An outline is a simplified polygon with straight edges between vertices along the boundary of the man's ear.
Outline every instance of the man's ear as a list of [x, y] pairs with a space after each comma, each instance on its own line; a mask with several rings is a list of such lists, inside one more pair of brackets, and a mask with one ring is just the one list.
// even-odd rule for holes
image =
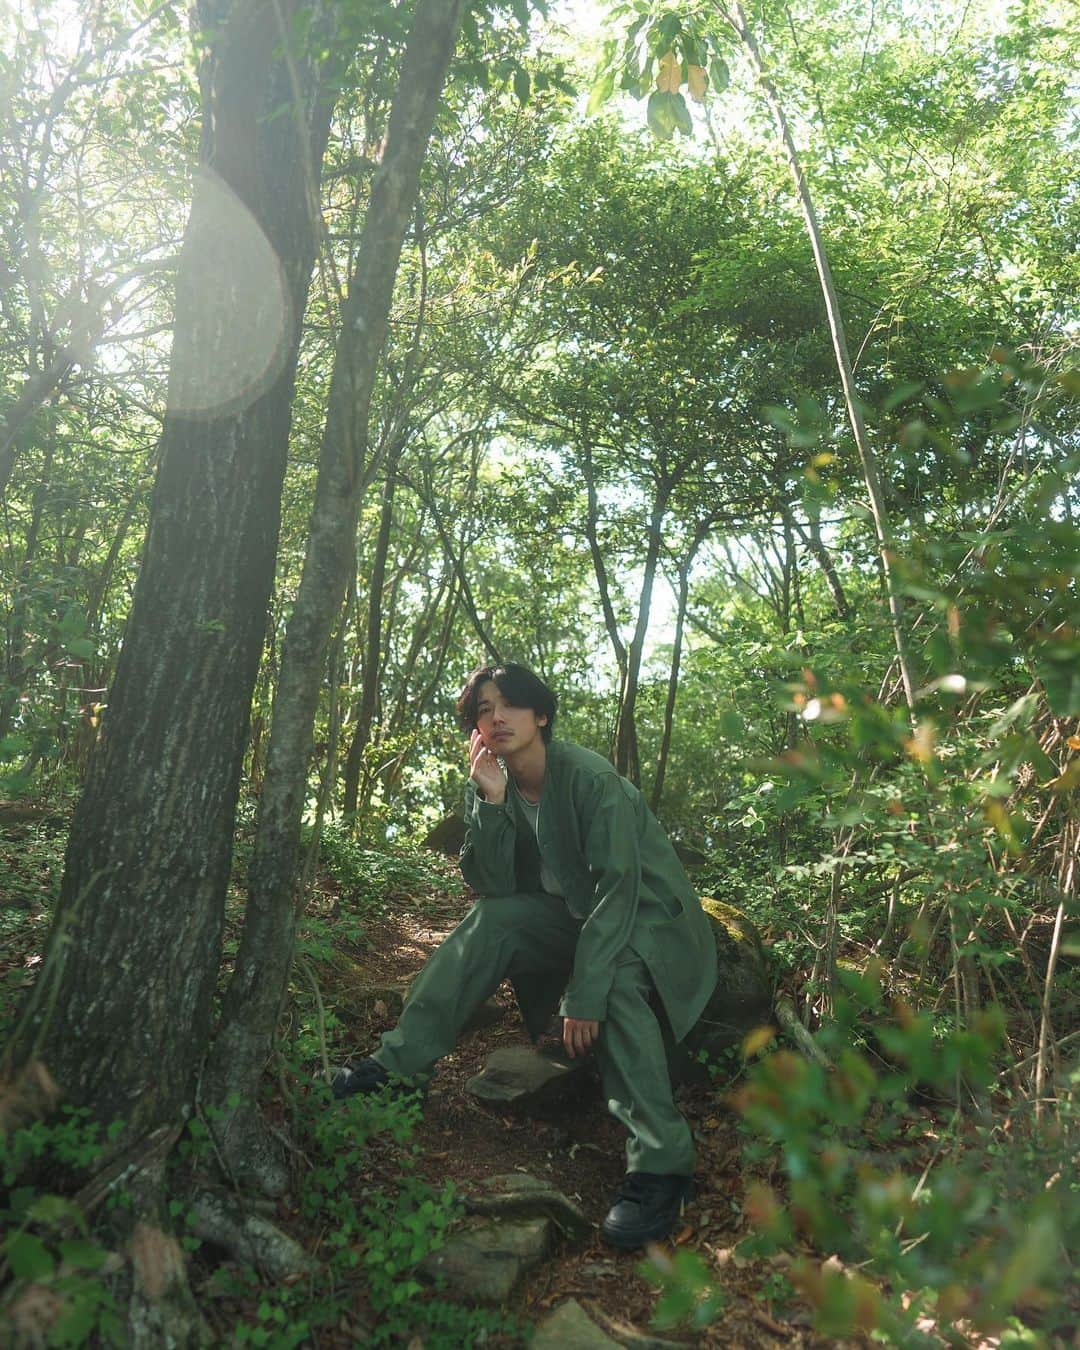
[[548, 723], [549, 719], [547, 714], [535, 714], [538, 727], [545, 727]]

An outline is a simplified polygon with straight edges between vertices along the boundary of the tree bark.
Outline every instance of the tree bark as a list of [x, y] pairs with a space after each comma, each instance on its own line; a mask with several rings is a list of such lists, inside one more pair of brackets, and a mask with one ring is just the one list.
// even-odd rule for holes
[[[301, 582], [283, 649], [281, 674], [275, 698], [266, 776], [261, 796], [246, 921], [233, 978], [226, 993], [221, 1026], [207, 1069], [206, 1095], [223, 1107], [232, 1092], [251, 1104], [273, 1042], [293, 955], [296, 920], [294, 882], [320, 678], [331, 630], [340, 609], [353, 561], [359, 506], [372, 467], [367, 461], [368, 416], [402, 244], [418, 189], [420, 171], [463, 15], [466, 0], [421, 0], [416, 9], [389, 120], [384, 157], [375, 175], [355, 268], [351, 278], [332, 376], [313, 513]], [[222, 1128], [225, 1155], [241, 1172], [245, 1164], [244, 1139], [254, 1120], [249, 1106], [243, 1116], [229, 1110]]]
[[615, 733], [615, 767], [618, 772], [628, 777], [636, 786], [640, 786], [640, 765], [637, 746], [636, 705], [641, 665], [650, 616], [652, 595], [662, 540], [662, 530], [671, 488], [666, 484], [658, 490], [650, 516], [648, 541], [634, 634], [627, 648]]
[[[215, 5], [203, 0], [196, 16], [201, 32], [215, 34], [201, 76], [204, 116], [201, 158], [207, 174], [196, 187], [178, 279], [170, 389], [143, 561], [103, 731], [72, 826], [60, 899], [39, 975], [12, 1041], [12, 1060], [42, 1059], [65, 1095], [105, 1123], [120, 1119], [127, 1126], [112, 1150], [182, 1119], [209, 1036], [239, 777], [273, 574], [300, 322], [316, 246], [312, 188], [325, 145], [330, 112], [319, 67], [301, 53], [284, 58], [294, 4], [281, 5], [282, 29], [253, 1]], [[244, 247], [254, 237], [276, 263], [281, 327], [273, 370], [231, 406], [190, 411], [192, 363], [227, 362], [251, 337], [237, 307], [224, 260], [241, 239]], [[236, 238], [214, 208], [231, 202]]]
[[654, 814], [658, 812], [662, 797], [673, 730], [674, 714], [678, 691], [689, 591], [689, 575], [698, 552], [712, 526], [710, 521], [698, 526], [690, 546], [679, 567], [676, 622], [661, 738], [650, 797], [650, 807]]
[[845, 621], [851, 616], [851, 609], [834, 563], [822, 540], [820, 523], [812, 518], [805, 529], [798, 521], [793, 521], [794, 527], [819, 564], [831, 592], [838, 617]]
[[366, 634], [366, 656], [356, 722], [350, 741], [344, 767], [344, 791], [343, 808], [346, 816], [355, 816], [363, 753], [370, 740], [375, 715], [381, 670], [383, 597], [387, 563], [393, 523], [393, 506], [398, 462], [402, 447], [393, 447], [387, 460], [379, 523], [368, 591]]

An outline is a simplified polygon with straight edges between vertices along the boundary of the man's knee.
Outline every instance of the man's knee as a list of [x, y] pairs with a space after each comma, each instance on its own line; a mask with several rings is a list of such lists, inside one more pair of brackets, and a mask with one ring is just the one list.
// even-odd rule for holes
[[476, 901], [465, 922], [475, 931], [490, 932], [518, 931], [528, 926], [530, 916], [527, 897], [520, 894], [510, 894], [504, 896], [484, 897]]

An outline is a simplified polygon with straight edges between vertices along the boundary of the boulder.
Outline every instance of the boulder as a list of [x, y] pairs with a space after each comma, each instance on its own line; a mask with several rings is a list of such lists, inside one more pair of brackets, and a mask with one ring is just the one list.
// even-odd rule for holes
[[451, 1235], [445, 1246], [425, 1257], [418, 1268], [420, 1275], [432, 1280], [440, 1279], [445, 1282], [444, 1296], [465, 1301], [501, 1304], [508, 1299], [521, 1276], [544, 1258], [550, 1249], [553, 1233], [552, 1221], [544, 1216], [511, 1220], [471, 1219]]
[[772, 1020], [772, 989], [765, 951], [759, 934], [749, 919], [732, 904], [709, 897], [702, 897], [702, 905], [712, 928], [717, 950], [718, 972], [717, 986], [699, 1021], [681, 1044], [669, 1049], [669, 1067], [674, 1081], [707, 1081], [708, 1067], [701, 1061], [715, 1059], [725, 1050], [740, 1043], [754, 1029]]

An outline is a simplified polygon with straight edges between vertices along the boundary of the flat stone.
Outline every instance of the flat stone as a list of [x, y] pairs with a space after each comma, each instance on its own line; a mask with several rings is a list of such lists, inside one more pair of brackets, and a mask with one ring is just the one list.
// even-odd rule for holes
[[487, 1103], [524, 1108], [542, 1104], [546, 1105], [569, 1094], [570, 1090], [583, 1082], [587, 1060], [574, 1061], [556, 1054], [539, 1053], [531, 1047], [513, 1046], [493, 1050], [481, 1072], [467, 1081], [466, 1088], [471, 1095]]
[[464, 1197], [466, 1210], [471, 1213], [510, 1216], [548, 1217], [568, 1237], [580, 1239], [590, 1234], [593, 1226], [581, 1208], [550, 1183], [524, 1173], [512, 1173], [486, 1178]]
[[541, 1261], [549, 1250], [552, 1238], [552, 1221], [545, 1217], [520, 1219], [512, 1222], [487, 1219], [468, 1222], [451, 1236], [445, 1246], [425, 1257], [418, 1267], [420, 1274], [431, 1280], [441, 1278], [445, 1283], [444, 1295], [455, 1299], [500, 1304], [508, 1299], [521, 1276]]
[[530, 1345], [532, 1350], [620, 1350], [619, 1344], [598, 1327], [589, 1317], [576, 1300], [571, 1299], [561, 1305], [537, 1327]]

